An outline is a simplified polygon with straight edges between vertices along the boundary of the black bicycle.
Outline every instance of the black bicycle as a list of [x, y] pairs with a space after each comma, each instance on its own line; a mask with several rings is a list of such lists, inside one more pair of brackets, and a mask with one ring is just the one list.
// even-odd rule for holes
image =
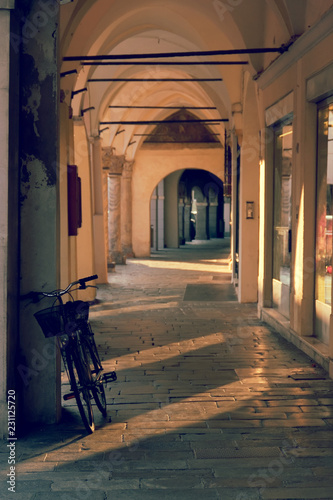
[[[94, 399], [98, 408], [105, 418], [107, 414], [104, 384], [117, 380], [116, 372], [103, 373], [103, 369], [89, 320], [89, 302], [73, 299], [71, 292], [78, 289], [83, 290], [92, 285], [86, 285], [87, 282], [97, 279], [97, 275], [83, 278], [69, 284], [66, 289], [49, 292], [30, 292], [29, 296], [36, 302], [46, 297], [55, 299], [53, 305], [34, 314], [46, 338], [56, 336], [70, 384], [71, 392], [64, 395], [64, 401], [75, 398], [83, 422], [88, 433], [94, 432], [95, 426], [91, 400]], [[66, 294], [71, 300], [65, 303], [62, 297]]]

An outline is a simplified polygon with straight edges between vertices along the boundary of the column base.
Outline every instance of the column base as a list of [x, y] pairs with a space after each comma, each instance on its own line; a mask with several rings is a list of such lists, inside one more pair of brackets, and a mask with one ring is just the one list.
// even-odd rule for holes
[[130, 246], [126, 246], [128, 247], [123, 247], [122, 252], [122, 253], [125, 257], [126, 258], [132, 258], [134, 257], [134, 253], [132, 247]]
[[114, 263], [118, 265], [125, 265], [126, 263], [126, 256], [121, 252], [111, 252], [109, 255], [109, 259], [108, 261], [109, 263], [108, 266], [110, 263]]

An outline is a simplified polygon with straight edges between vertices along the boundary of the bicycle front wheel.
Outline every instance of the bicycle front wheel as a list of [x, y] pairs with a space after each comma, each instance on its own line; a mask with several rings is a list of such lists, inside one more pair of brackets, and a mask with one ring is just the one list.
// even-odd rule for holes
[[87, 386], [89, 383], [89, 378], [88, 369], [84, 361], [76, 350], [72, 350], [69, 356], [66, 357], [71, 389], [75, 396], [78, 408], [84, 425], [89, 434], [93, 433], [95, 429], [94, 418], [91, 402], [90, 392]]
[[104, 385], [101, 377], [97, 379], [97, 375], [102, 371], [102, 366], [97, 352], [97, 356], [96, 357], [97, 348], [93, 337], [83, 334], [81, 338], [86, 354], [88, 365], [92, 374], [92, 387], [91, 389], [94, 399], [99, 410], [105, 418], [107, 416], [106, 399]]

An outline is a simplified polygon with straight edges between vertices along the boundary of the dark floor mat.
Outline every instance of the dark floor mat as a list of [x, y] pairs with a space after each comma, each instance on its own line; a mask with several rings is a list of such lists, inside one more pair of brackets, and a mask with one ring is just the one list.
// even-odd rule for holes
[[230, 284], [231, 280], [230, 274], [228, 273], [225, 274], [215, 275], [212, 276], [212, 280], [215, 281], [221, 281], [226, 282]]
[[229, 283], [222, 284], [187, 284], [183, 301], [237, 301], [237, 297], [233, 285]]

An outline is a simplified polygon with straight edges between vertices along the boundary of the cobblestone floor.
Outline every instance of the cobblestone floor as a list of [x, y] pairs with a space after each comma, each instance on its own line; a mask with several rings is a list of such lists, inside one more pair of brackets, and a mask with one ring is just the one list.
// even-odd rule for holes
[[[73, 403], [67, 404], [61, 424], [36, 428], [17, 442], [16, 493], [8, 492], [6, 483], [7, 465], [2, 467], [0, 497], [30, 500], [67, 500], [82, 499], [105, 500], [169, 500], [333, 499], [333, 381], [313, 361], [258, 320], [255, 304], [239, 305], [229, 284], [228, 241], [215, 241], [190, 245], [178, 250], [167, 250], [154, 254], [151, 259], [133, 259], [110, 275], [110, 284], [99, 287], [97, 304], [92, 307], [91, 320], [106, 371], [116, 369], [119, 381], [109, 385], [107, 391], [108, 417], [103, 420], [95, 406], [96, 432], [88, 437], [84, 432]], [[5, 444], [1, 449], [3, 458], [9, 454]]]

